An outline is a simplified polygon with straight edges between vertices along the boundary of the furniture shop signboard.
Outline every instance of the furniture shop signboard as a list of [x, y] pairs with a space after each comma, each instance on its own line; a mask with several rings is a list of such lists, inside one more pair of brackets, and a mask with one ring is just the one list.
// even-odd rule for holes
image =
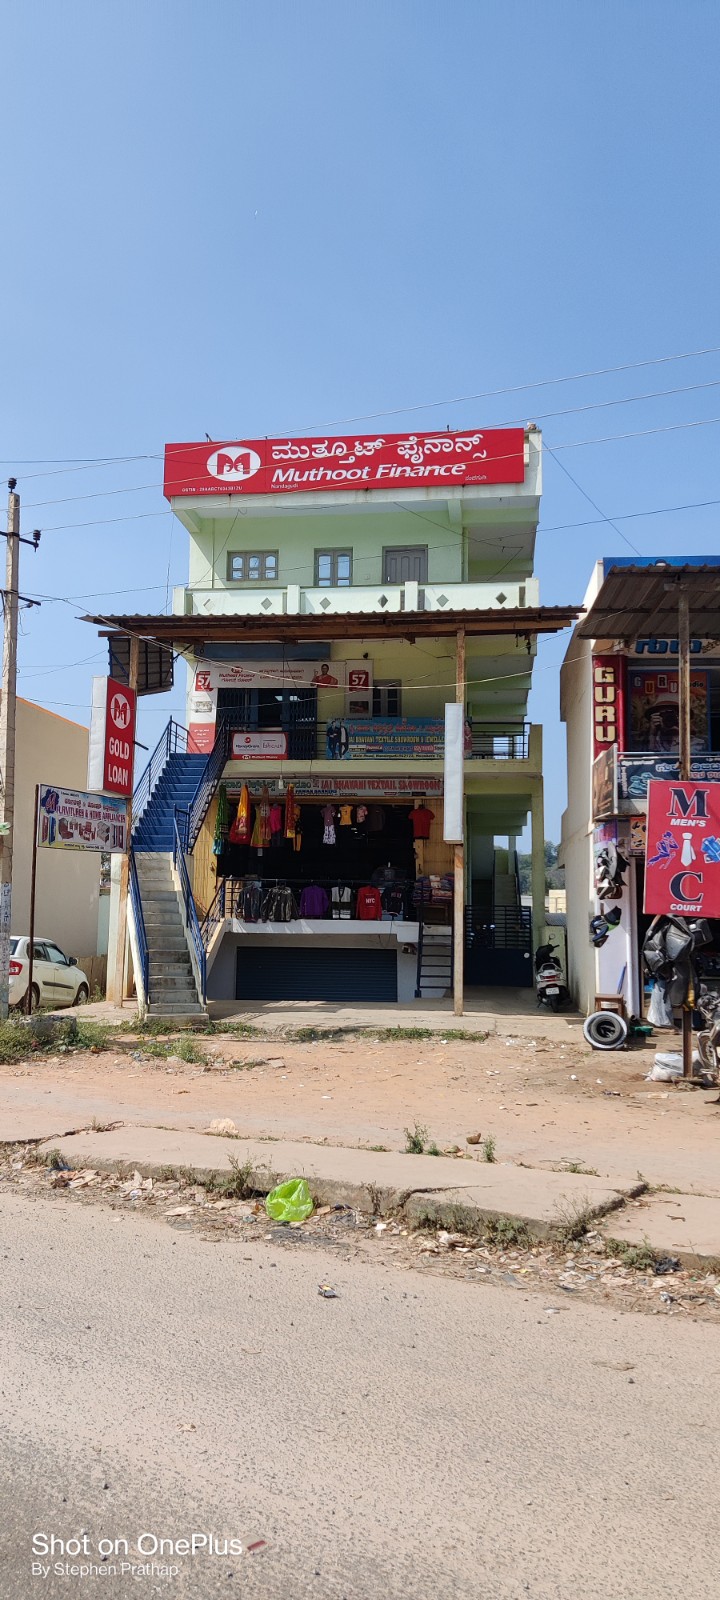
[[644, 909], [646, 913], [687, 916], [720, 917], [720, 783], [676, 780], [652, 780], [648, 787], [647, 842]]
[[127, 808], [125, 800], [90, 792], [71, 790], [45, 784], [39, 784], [37, 846], [58, 849], [76, 849], [109, 852], [125, 852], [127, 847]]
[[165, 446], [164, 493], [168, 499], [185, 496], [265, 494], [348, 490], [393, 489], [406, 486], [427, 487], [520, 483], [524, 482], [524, 428], [501, 429], [451, 431], [315, 438], [261, 439], [228, 442], [172, 443]]

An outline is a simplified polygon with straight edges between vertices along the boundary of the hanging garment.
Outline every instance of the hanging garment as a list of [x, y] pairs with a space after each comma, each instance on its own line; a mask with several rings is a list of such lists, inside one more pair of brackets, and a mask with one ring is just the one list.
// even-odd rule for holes
[[405, 891], [397, 884], [384, 889], [382, 893], [383, 914], [391, 919], [404, 917], [405, 911]]
[[373, 805], [369, 807], [367, 822], [369, 832], [382, 832], [385, 827], [385, 812], [383, 807], [378, 805]]
[[326, 918], [329, 903], [327, 893], [320, 885], [308, 885], [303, 889], [300, 901], [300, 916], [312, 919]]
[[250, 841], [251, 830], [250, 825], [251, 810], [249, 792], [247, 784], [243, 784], [237, 808], [237, 812], [230, 829], [229, 838], [230, 842], [235, 845], [247, 845]]
[[349, 920], [352, 916], [352, 908], [353, 894], [351, 888], [346, 885], [334, 885], [331, 890], [332, 917], [336, 919]]
[[285, 806], [285, 832], [286, 838], [291, 840], [295, 838], [297, 826], [300, 819], [300, 808], [295, 799], [294, 786], [290, 784], [287, 790]]
[[271, 836], [269, 819], [270, 815], [270, 808], [269, 797], [265, 791], [256, 810], [251, 843], [252, 847], [259, 850], [266, 848], [270, 843]]
[[238, 911], [240, 919], [247, 922], [257, 922], [260, 918], [263, 898], [262, 885], [259, 880], [248, 880], [243, 886], [240, 894]]
[[284, 823], [283, 808], [279, 803], [275, 802], [271, 807], [269, 816], [270, 838], [271, 847], [279, 847], [283, 845], [284, 841]]
[[364, 805], [358, 805], [356, 812], [356, 823], [358, 827], [362, 827], [366, 824], [368, 816], [368, 808]]
[[261, 917], [263, 921], [286, 923], [298, 918], [298, 909], [292, 891], [288, 885], [277, 885], [268, 891], [262, 904]]
[[434, 819], [434, 813], [424, 804], [413, 809], [410, 814], [410, 820], [413, 830], [414, 840], [429, 840], [431, 824]]
[[382, 920], [382, 901], [379, 889], [368, 886], [360, 889], [357, 898], [357, 909], [356, 913], [359, 920]]
[[336, 841], [335, 822], [335, 807], [328, 805], [322, 808], [321, 814], [324, 825], [323, 844], [328, 845], [335, 845]]
[[348, 827], [352, 825], [353, 815], [353, 807], [348, 804], [340, 806], [340, 811], [339, 822], [341, 827]]
[[221, 785], [218, 794], [218, 802], [212, 850], [215, 856], [221, 855], [225, 848], [228, 832], [229, 810], [225, 785]]

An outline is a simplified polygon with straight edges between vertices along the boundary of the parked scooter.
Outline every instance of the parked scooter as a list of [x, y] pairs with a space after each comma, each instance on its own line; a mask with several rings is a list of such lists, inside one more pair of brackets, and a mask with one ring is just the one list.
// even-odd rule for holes
[[535, 956], [535, 984], [538, 1004], [545, 1004], [554, 1012], [558, 1012], [560, 1008], [569, 998], [568, 991], [563, 981], [563, 972], [561, 964], [554, 952], [558, 947], [549, 942], [538, 947]]

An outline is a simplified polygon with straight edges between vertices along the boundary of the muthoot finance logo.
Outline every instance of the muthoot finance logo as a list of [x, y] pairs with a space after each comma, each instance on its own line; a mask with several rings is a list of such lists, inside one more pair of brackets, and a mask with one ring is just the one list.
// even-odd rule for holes
[[255, 451], [244, 445], [224, 445], [209, 456], [207, 463], [207, 469], [210, 475], [223, 482], [234, 483], [244, 481], [255, 475], [261, 466], [261, 459]]

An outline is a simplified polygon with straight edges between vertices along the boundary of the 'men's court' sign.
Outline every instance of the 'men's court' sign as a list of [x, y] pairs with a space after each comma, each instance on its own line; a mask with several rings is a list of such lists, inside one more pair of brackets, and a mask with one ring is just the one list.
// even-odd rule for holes
[[651, 780], [648, 786], [647, 842], [644, 911], [655, 914], [696, 915], [712, 918], [720, 917], [720, 783]]

